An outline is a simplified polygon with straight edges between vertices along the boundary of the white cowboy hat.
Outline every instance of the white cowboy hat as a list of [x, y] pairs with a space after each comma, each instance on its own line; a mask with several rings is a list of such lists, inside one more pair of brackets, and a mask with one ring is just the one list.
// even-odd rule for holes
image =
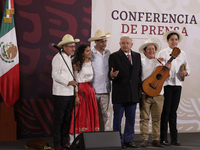
[[170, 30], [166, 32], [163, 34], [163, 39], [167, 44], [167, 36], [172, 33], [175, 33], [179, 35], [179, 43], [182, 41], [183, 37], [182, 33], [180, 31], [176, 30]]
[[105, 39], [109, 38], [111, 35], [111, 33], [106, 33], [106, 34], [102, 31], [101, 30], [97, 30], [95, 33], [94, 37], [89, 38], [88, 41], [94, 41], [98, 40]]
[[141, 53], [143, 53], [144, 48], [150, 45], [154, 45], [156, 49], [154, 50], [159, 51], [160, 49], [160, 47], [158, 43], [156, 42], [154, 42], [149, 39], [145, 41], [143, 45], [140, 46], [139, 51]]
[[70, 34], [66, 34], [62, 39], [62, 41], [58, 43], [57, 47], [58, 45], [59, 47], [66, 44], [79, 42], [81, 40], [79, 39], [74, 39]]

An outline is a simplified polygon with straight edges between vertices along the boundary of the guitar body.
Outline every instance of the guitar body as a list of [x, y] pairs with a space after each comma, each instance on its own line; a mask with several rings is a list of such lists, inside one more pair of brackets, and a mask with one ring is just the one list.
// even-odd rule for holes
[[148, 95], [152, 97], [158, 96], [160, 93], [162, 89], [163, 85], [165, 81], [169, 76], [169, 70], [164, 66], [159, 66], [155, 68], [153, 73], [143, 81], [142, 86], [144, 92]]
[[[163, 85], [165, 81], [169, 76], [169, 71], [167, 67], [165, 66], [159, 66], [155, 68], [153, 73], [143, 81], [142, 86], [144, 92], [148, 95], [152, 97], [158, 96], [160, 93], [162, 89]], [[180, 48], [174, 47], [172, 53], [171, 52], [171, 57], [168, 61], [168, 63], [170, 62], [178, 56], [181, 52]]]

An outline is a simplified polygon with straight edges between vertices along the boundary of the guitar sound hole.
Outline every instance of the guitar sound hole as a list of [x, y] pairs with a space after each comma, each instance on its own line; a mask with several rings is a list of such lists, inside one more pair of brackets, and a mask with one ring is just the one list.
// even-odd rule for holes
[[162, 75], [161, 74], [157, 74], [156, 76], [157, 80], [161, 80], [162, 79]]
[[156, 86], [152, 85], [154, 84], [149, 83], [149, 86], [153, 88], [154, 89], [156, 89]]

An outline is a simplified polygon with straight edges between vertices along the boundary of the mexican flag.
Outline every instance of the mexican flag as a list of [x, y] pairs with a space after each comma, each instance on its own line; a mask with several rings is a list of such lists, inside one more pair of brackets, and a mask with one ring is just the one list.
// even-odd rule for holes
[[4, 10], [0, 31], [0, 92], [7, 107], [9, 108], [15, 104], [15, 103], [19, 98], [19, 56], [17, 42], [15, 29], [14, 18], [14, 1], [12, 0], [5, 0]]

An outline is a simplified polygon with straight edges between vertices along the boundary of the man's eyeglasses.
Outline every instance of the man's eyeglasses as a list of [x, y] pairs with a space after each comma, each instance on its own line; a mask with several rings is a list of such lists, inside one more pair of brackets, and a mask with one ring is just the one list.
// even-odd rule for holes
[[76, 48], [76, 46], [64, 46], [67, 47], [72, 48]]

